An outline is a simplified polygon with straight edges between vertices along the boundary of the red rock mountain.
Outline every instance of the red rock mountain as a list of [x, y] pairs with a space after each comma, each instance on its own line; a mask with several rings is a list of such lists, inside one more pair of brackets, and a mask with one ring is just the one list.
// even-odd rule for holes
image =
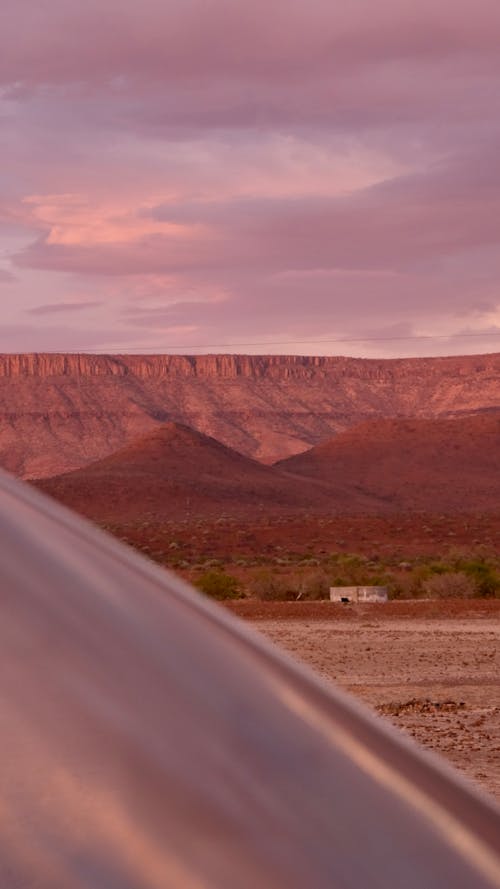
[[320, 513], [377, 515], [392, 512], [425, 512], [442, 513], [498, 511], [500, 500], [500, 412], [445, 420], [395, 419], [367, 421], [304, 453], [270, 466], [263, 465], [184, 425], [168, 423], [108, 457], [72, 472], [34, 482], [40, 489], [93, 520], [120, 524], [147, 520], [156, 521], [223, 514], [250, 517], [272, 514]]
[[446, 417], [492, 408], [499, 405], [500, 379], [500, 355], [383, 360], [330, 357], [216, 355], [201, 356], [125, 356], [28, 354], [0, 356], [0, 465], [22, 477], [48, 476], [71, 470], [101, 458], [169, 420], [184, 423], [215, 438], [242, 453], [266, 462], [296, 454], [368, 418], [401, 416]]
[[[202, 515], [258, 515], [260, 510], [269, 513], [295, 513], [311, 509], [344, 509], [349, 498], [322, 492], [322, 487], [301, 479], [289, 478], [285, 473], [244, 456], [211, 438], [179, 424], [169, 422], [108, 457], [73, 472], [34, 482], [37, 487], [78, 512], [97, 521], [123, 523], [148, 520], [159, 521]], [[369, 502], [369, 498], [361, 498], [362, 503]]]
[[386, 419], [365, 422], [299, 455], [278, 462], [275, 466], [301, 477], [307, 477], [319, 484], [351, 491], [353, 505], [359, 496], [372, 497], [394, 512], [421, 511], [439, 513], [500, 511], [500, 411], [452, 419]]

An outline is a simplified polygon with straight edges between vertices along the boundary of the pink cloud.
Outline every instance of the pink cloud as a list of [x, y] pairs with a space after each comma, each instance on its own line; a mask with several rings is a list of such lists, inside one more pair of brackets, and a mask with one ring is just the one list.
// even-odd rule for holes
[[382, 0], [375, 6], [368, 0], [351, 0], [334, 6], [326, 0], [315, 0], [306, 6], [301, 0], [277, 0], [272, 4], [259, 0], [249, 5], [220, 0], [208, 4], [202, 0], [171, 0], [167, 5], [158, 0], [100, 3], [90, 0], [83, 5], [73, 0], [55, 0], [47, 7], [30, 0], [21, 7], [12, 0], [7, 0], [4, 21], [0, 76], [4, 83], [60, 84], [105, 83], [117, 92], [136, 80], [165, 83], [166, 78], [185, 78], [194, 88], [201, 87], [199, 76], [273, 78], [306, 77], [369, 65], [380, 60], [431, 59], [478, 52], [496, 58], [500, 13], [496, 0], [478, 0], [472, 7], [468, 0], [445, 0], [439, 4], [423, 0], [418, 5], [400, 0]]
[[85, 301], [87, 302], [73, 303], [69, 303], [65, 302], [44, 304], [25, 310], [32, 315], [49, 315], [60, 314], [84, 311], [98, 307], [103, 304], [99, 301]]
[[[498, 240], [498, 210], [500, 198], [499, 155], [492, 151], [487, 155], [466, 157], [435, 166], [426, 172], [406, 176], [340, 197], [309, 196], [185, 202], [161, 205], [150, 210], [151, 233], [126, 240], [112, 239], [92, 244], [60, 240], [54, 235], [43, 236], [15, 257], [17, 266], [107, 275], [182, 274], [231, 270], [271, 272], [306, 269], [371, 269], [402, 270], [416, 263], [439, 261], [442, 257], [479, 246], [495, 245]], [[162, 223], [172, 227], [172, 234], [161, 232]]]
[[0, 148], [7, 176], [0, 173], [2, 320], [32, 343], [33, 331], [21, 323], [27, 312], [38, 317], [40, 342], [70, 343], [69, 327], [50, 324], [52, 314], [85, 310], [89, 343], [98, 343], [101, 324], [124, 342], [140, 328], [151, 343], [164, 330], [196, 344], [220, 334], [230, 342], [243, 331], [259, 338], [307, 331], [311, 337], [341, 324], [343, 330], [460, 330], [470, 324], [492, 337], [498, 323], [498, 245], [500, 128], [496, 113], [500, 82], [500, 8], [496, 0], [431, 0], [342, 1], [334, 5], [326, 0], [235, 3], [231, 0], [154, 0], [101, 3], [54, 0], [49, 4], [7, 2], [0, 40]]

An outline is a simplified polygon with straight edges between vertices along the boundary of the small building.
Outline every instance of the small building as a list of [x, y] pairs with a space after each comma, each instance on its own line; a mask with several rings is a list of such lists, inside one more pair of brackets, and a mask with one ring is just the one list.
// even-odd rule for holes
[[334, 602], [351, 603], [361, 603], [368, 602], [383, 603], [388, 601], [388, 591], [387, 587], [381, 586], [340, 586], [330, 588], [330, 601]]

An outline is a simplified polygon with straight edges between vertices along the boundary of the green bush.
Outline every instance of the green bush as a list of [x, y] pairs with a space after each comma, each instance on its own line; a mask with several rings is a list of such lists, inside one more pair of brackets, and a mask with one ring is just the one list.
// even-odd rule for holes
[[220, 571], [206, 571], [196, 582], [196, 586], [205, 594], [215, 599], [222, 600], [228, 600], [240, 598], [241, 592], [239, 581], [233, 576]]
[[366, 557], [349, 554], [339, 554], [330, 557], [329, 586], [391, 586], [394, 578], [392, 572], [386, 570], [382, 564], [368, 560]]
[[476, 585], [477, 590], [476, 595], [483, 597], [493, 597], [499, 594], [500, 590], [500, 575], [490, 563], [483, 559], [473, 559], [471, 560], [461, 560], [459, 563], [462, 572], [468, 576]]

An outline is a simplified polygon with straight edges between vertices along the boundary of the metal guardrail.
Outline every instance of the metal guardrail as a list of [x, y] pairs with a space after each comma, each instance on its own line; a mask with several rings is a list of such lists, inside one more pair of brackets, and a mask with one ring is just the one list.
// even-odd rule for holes
[[21, 483], [0, 475], [0, 887], [8, 889], [274, 889], [481, 889], [500, 887], [500, 814], [493, 802], [468, 788], [444, 763], [424, 753], [342, 693], [322, 683], [185, 584]]

